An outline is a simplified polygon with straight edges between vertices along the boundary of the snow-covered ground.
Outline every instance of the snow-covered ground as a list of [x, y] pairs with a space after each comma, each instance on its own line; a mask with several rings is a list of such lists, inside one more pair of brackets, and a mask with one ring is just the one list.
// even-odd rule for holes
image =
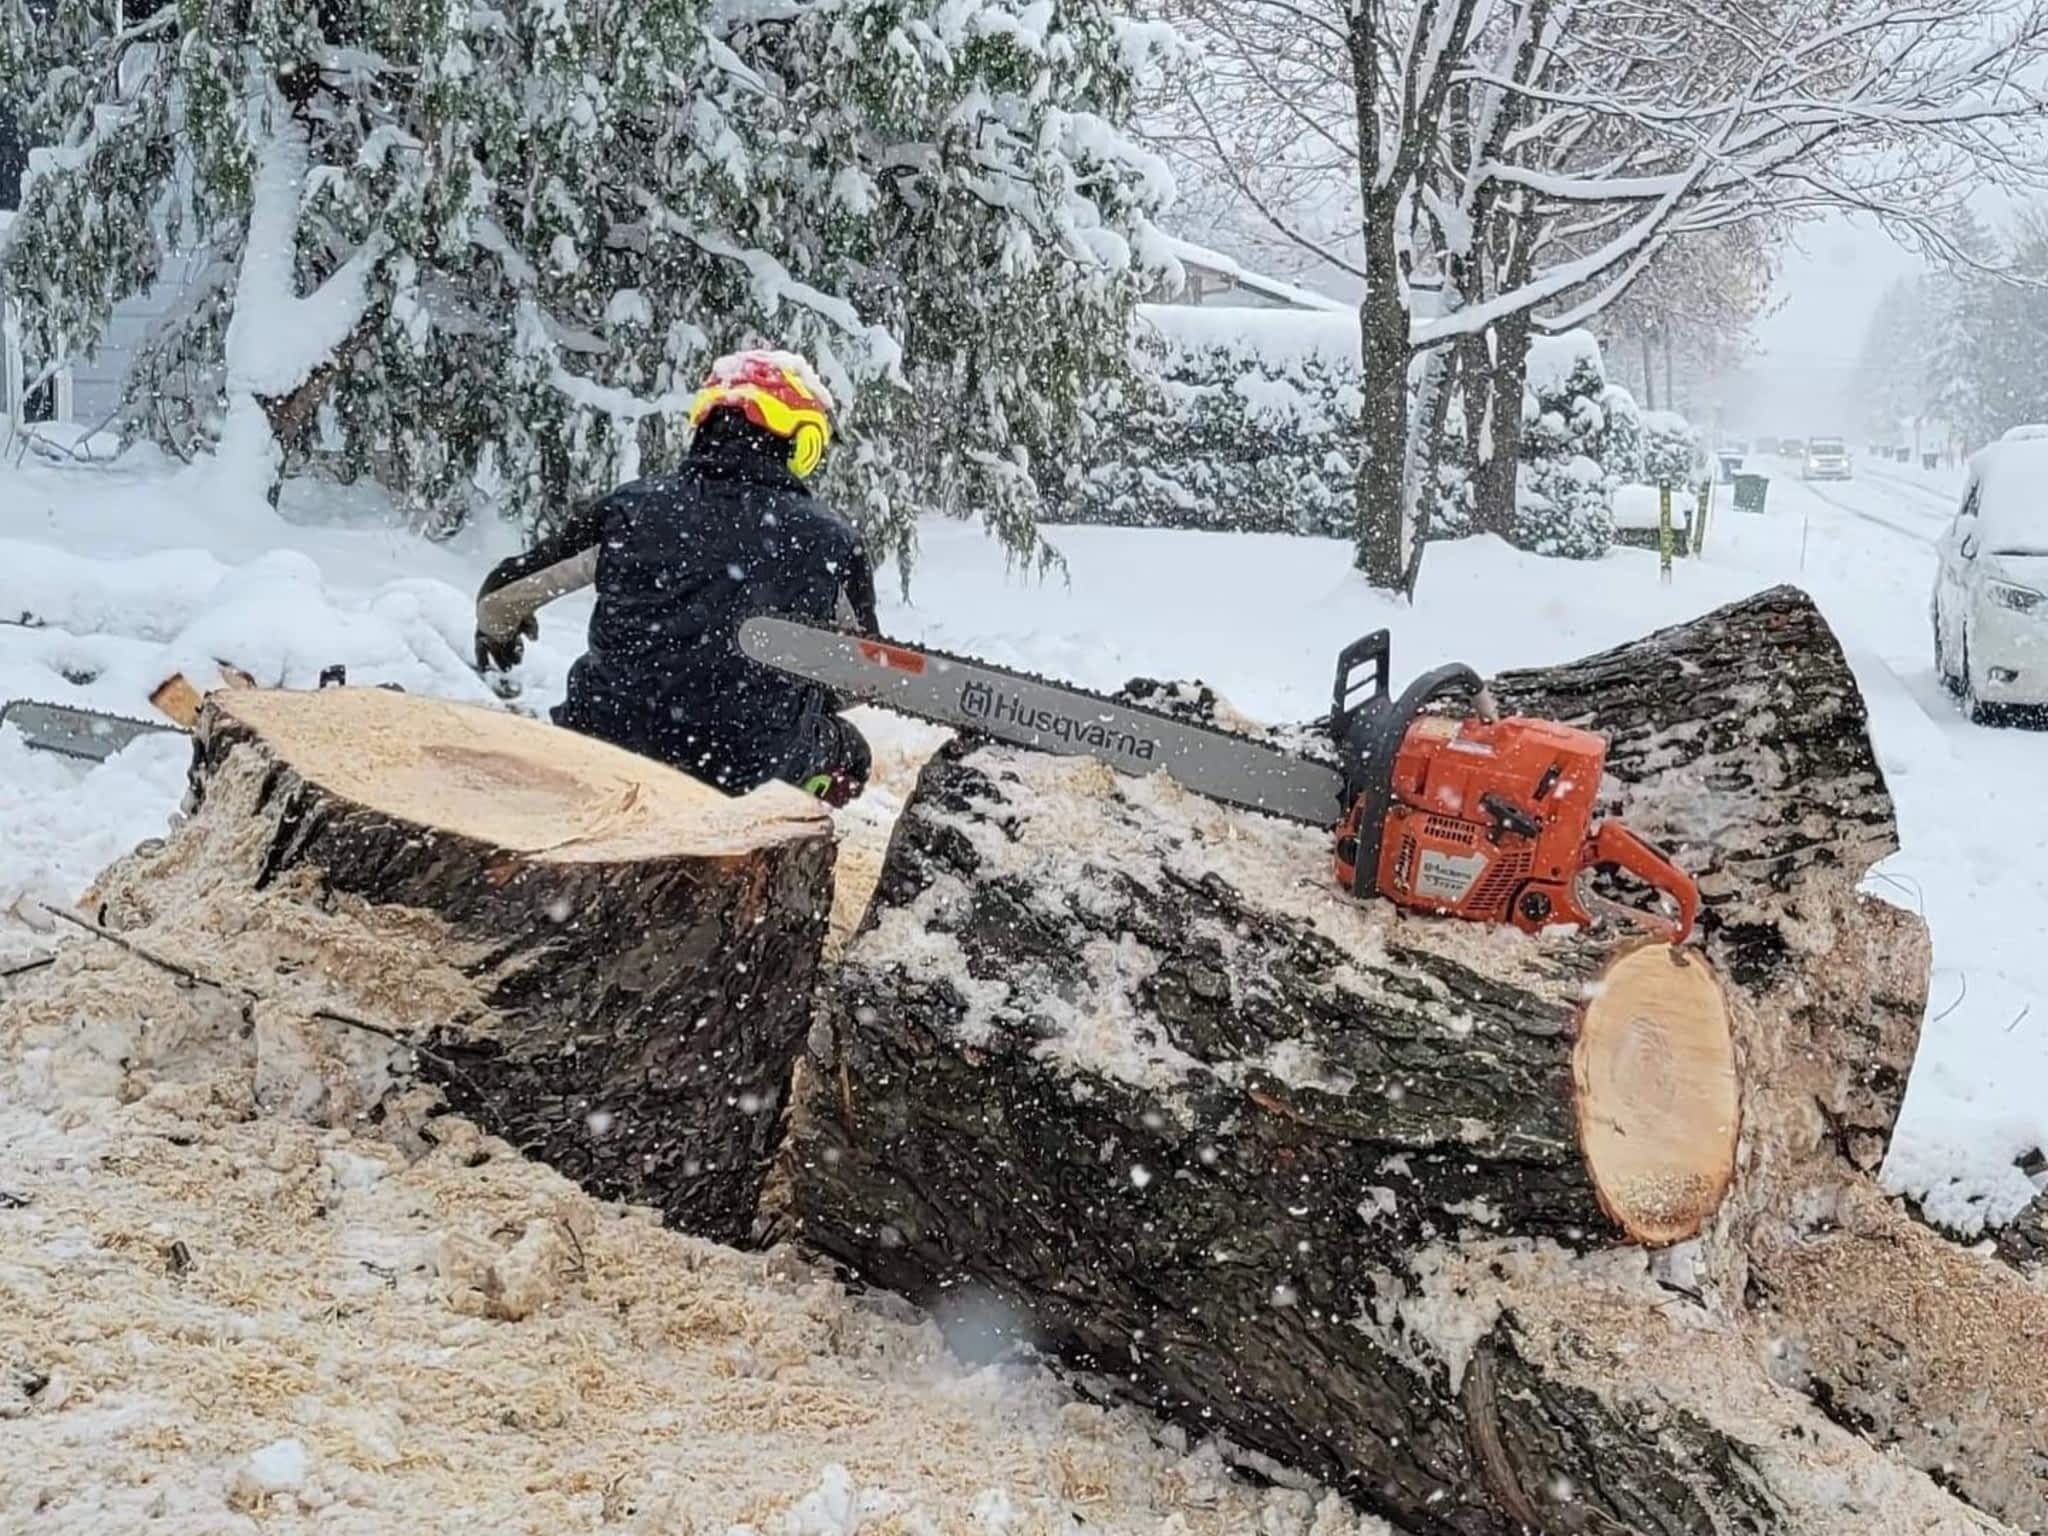
[[[2048, 836], [2034, 790], [2048, 764], [2048, 734], [1968, 726], [1933, 676], [1927, 616], [1934, 539], [1953, 500], [1956, 476], [1864, 463], [1851, 483], [1806, 486], [1774, 460], [1767, 514], [1735, 515], [1722, 490], [1704, 554], [1660, 585], [1654, 554], [1621, 549], [1599, 563], [1546, 562], [1483, 540], [1431, 548], [1412, 611], [1370, 593], [1335, 543], [1279, 537], [1070, 528], [1054, 532], [1069, 572], [1044, 583], [1013, 571], [974, 527], [928, 524], [910, 602], [885, 591], [884, 622], [897, 634], [1104, 688], [1136, 676], [1203, 677], [1253, 716], [1302, 719], [1323, 709], [1335, 650], [1370, 627], [1393, 627], [1397, 676], [1452, 658], [1489, 670], [1552, 661], [1604, 647], [1782, 580], [1807, 587], [1840, 633], [1869, 700], [1878, 750], [1898, 801], [1904, 846], [1872, 888], [1923, 913], [1934, 931], [1937, 965], [1924, 1041], [1892, 1159], [1891, 1179], [1959, 1227], [2008, 1216], [2035, 1194], [2013, 1160], [2048, 1141], [2048, 949], [2034, 936], [2048, 907]], [[488, 699], [467, 665], [471, 592], [488, 561], [508, 547], [502, 529], [437, 547], [390, 528], [373, 498], [291, 493], [280, 516], [260, 504], [227, 504], [195, 473], [133, 458], [112, 469], [29, 464], [0, 470], [0, 695], [82, 700], [148, 715], [147, 691], [174, 669], [206, 685], [216, 657], [271, 683], [310, 687], [325, 664], [345, 662], [351, 679]], [[31, 752], [0, 730], [0, 904], [34, 920], [33, 900], [69, 899], [113, 853], [159, 830], [181, 787], [185, 753], [175, 739], [148, 740], [92, 772]], [[551, 607], [522, 674], [528, 708], [553, 701], [580, 646], [587, 597]], [[916, 740], [871, 711], [864, 722], [880, 737]], [[886, 792], [850, 813], [871, 820], [892, 811]]]

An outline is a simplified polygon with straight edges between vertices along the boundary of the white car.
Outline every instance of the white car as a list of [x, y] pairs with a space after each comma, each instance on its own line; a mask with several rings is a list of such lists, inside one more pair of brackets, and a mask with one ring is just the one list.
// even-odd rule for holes
[[1955, 519], [1937, 542], [1938, 564], [1932, 607], [1936, 670], [1945, 684], [1962, 697], [1972, 721], [1984, 721], [2004, 706], [2048, 706], [2048, 505], [2039, 492], [2048, 482], [2048, 439], [2024, 438], [1993, 443], [1970, 458], [1964, 496]]
[[1847, 480], [1851, 478], [1851, 462], [1846, 444], [1841, 438], [1813, 438], [1806, 444], [1802, 464], [1802, 478], [1806, 480], [1826, 479], [1833, 480]]

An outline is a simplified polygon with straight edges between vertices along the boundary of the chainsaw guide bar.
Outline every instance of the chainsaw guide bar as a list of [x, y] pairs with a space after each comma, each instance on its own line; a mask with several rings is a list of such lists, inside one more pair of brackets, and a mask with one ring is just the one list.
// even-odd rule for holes
[[1061, 755], [1088, 756], [1135, 778], [1158, 772], [1205, 798], [1327, 829], [1343, 811], [1345, 779], [1336, 768], [1236, 734], [975, 659], [849, 635], [775, 617], [748, 618], [739, 631], [740, 648], [751, 660], [815, 681], [842, 695], [1024, 747]]

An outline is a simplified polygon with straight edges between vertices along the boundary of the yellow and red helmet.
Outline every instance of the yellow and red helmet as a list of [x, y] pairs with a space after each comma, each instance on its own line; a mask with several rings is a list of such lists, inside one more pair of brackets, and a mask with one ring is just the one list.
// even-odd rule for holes
[[816, 471], [830, 442], [833, 399], [808, 363], [797, 354], [763, 349], [744, 351], [718, 359], [690, 404], [689, 419], [694, 430], [716, 409], [738, 410], [750, 421], [790, 443], [788, 467], [801, 478]]

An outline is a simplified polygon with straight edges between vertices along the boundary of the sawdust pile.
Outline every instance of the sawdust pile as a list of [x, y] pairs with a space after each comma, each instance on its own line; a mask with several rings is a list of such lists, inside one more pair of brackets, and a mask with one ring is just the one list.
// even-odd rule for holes
[[1227, 1474], [1215, 1449], [1159, 1443], [1137, 1417], [1080, 1403], [1035, 1370], [963, 1368], [934, 1329], [887, 1299], [858, 1300], [790, 1254], [746, 1255], [661, 1230], [645, 1214], [601, 1204], [468, 1124], [401, 1101], [375, 1126], [327, 1128], [256, 1108], [255, 1036], [230, 998], [174, 979], [107, 944], [84, 941], [0, 989], [0, 1202], [0, 1528], [67, 1532], [397, 1532], [862, 1533], [1155, 1531], [1353, 1536], [1376, 1527], [1311, 1491], [1256, 1488]]

